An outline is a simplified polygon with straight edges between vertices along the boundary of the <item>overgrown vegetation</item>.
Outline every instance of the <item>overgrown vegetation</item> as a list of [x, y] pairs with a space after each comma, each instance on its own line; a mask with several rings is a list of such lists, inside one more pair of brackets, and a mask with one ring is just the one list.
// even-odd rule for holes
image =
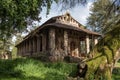
[[[92, 59], [87, 61], [86, 63], [88, 67], [88, 68], [85, 78], [86, 80], [90, 80], [91, 79], [90, 75], [91, 77], [91, 74], [93, 74], [93, 78], [100, 80], [99, 79], [101, 80], [102, 78], [106, 80], [112, 80], [111, 75], [112, 77], [111, 72], [111, 71], [114, 66], [113, 64], [117, 63], [116, 62], [120, 57], [120, 52], [118, 52], [118, 51], [120, 47], [120, 26], [119, 24], [113, 27], [115, 28], [109, 32], [106, 35], [105, 33], [104, 39], [103, 37], [91, 52], [90, 51], [91, 56], [93, 53], [94, 57]], [[117, 35], [114, 35], [115, 34]]]
[[6, 60], [0, 60], [0, 80], [67, 80], [67, 78], [71, 72], [71, 75], [74, 75], [76, 67], [76, 64], [72, 63], [71, 65], [71, 63], [57, 62], [58, 63], [43, 62], [36, 60], [28, 58], [25, 59], [21, 58], [22, 59]]
[[120, 59], [117, 64], [116, 62], [115, 68], [113, 70], [113, 76], [112, 74], [113, 80], [120, 80]]
[[[120, 67], [119, 68], [116, 68], [113, 70], [113, 75], [112, 76], [113, 77], [113, 80], [120, 80]], [[120, 66], [120, 65], [119, 65]]]
[[[74, 63], [56, 62], [58, 63], [42, 62], [41, 61], [28, 58], [16, 58], [18, 59], [10, 60], [0, 60], [0, 80], [68, 80], [68, 77], [73, 77], [76, 73], [76, 64]], [[115, 68], [113, 71], [113, 76], [112, 74], [113, 80], [119, 80], [120, 78], [119, 73], [120, 75], [120, 68]], [[94, 78], [91, 73], [90, 79], [91, 77], [91, 80]], [[103, 80], [102, 77], [101, 79]]]

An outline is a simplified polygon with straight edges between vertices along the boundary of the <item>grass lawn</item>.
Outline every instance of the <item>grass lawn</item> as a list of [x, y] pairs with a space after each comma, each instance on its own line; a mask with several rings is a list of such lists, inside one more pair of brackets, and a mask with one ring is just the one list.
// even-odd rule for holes
[[[76, 64], [72, 63], [59, 62], [53, 63], [47, 62], [43, 62], [36, 60], [28, 58], [25, 59], [21, 58], [22, 59], [6, 60], [0, 60], [0, 80], [67, 80], [67, 78], [69, 75], [74, 76], [74, 75], [76, 72]], [[120, 68], [115, 68], [113, 72], [113, 76], [112, 74], [113, 80], [120, 80]], [[120, 62], [116, 64], [116, 66], [120, 66]]]
[[115, 64], [115, 69], [113, 71], [113, 76], [112, 74], [113, 80], [120, 80], [120, 61], [119, 59], [118, 63]]
[[39, 60], [30, 59], [26, 58], [28, 59], [23, 59], [7, 60], [0, 60], [0, 80], [67, 80], [67, 76], [68, 78], [69, 74], [74, 75], [74, 73], [71, 73], [71, 72], [75, 72], [75, 70], [76, 64], [73, 64], [61, 62], [53, 63], [43, 62], [37, 61]]

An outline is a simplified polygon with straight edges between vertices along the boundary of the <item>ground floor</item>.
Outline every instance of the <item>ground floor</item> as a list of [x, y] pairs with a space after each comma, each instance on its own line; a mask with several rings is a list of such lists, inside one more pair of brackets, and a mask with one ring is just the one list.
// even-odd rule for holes
[[42, 55], [49, 56], [47, 57], [51, 60], [55, 60], [60, 59], [60, 60], [64, 59], [65, 55], [66, 56], [83, 57], [90, 52], [90, 48], [91, 50], [98, 41], [96, 36], [91, 34], [88, 34], [83, 32], [72, 30], [65, 29], [59, 28], [48, 28], [46, 29], [45, 29], [35, 34], [31, 37], [25, 40], [18, 46], [17, 45], [18, 51], [18, 55], [25, 56], [33, 56], [37, 55], [36, 56]]

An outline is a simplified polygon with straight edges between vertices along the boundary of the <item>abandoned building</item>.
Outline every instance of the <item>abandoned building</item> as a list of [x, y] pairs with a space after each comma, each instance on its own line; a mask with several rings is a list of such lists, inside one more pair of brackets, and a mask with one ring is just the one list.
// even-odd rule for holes
[[[17, 54], [21, 56], [30, 56], [28, 57], [37, 56], [44, 56], [43, 58], [49, 59], [52, 60], [63, 60], [65, 56], [71, 56], [78, 57], [82, 57], [82, 55], [87, 54], [91, 51], [90, 50], [93, 46], [93, 45], [97, 44], [98, 40], [96, 39], [101, 35], [97, 33], [84, 28], [84, 26], [82, 25], [74, 19], [73, 19], [69, 13], [66, 13], [66, 14], [59, 16], [53, 17], [47, 21], [39, 27], [30, 33], [25, 37], [24, 37], [23, 41], [16, 45], [16, 46], [18, 50]], [[92, 43], [92, 47], [91, 45]]]

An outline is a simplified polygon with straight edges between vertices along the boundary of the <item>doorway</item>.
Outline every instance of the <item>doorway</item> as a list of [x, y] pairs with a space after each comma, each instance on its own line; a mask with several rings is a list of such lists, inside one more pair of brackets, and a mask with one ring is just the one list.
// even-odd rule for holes
[[77, 54], [75, 50], [75, 42], [73, 40], [70, 44], [70, 50], [71, 56], [77, 56]]

